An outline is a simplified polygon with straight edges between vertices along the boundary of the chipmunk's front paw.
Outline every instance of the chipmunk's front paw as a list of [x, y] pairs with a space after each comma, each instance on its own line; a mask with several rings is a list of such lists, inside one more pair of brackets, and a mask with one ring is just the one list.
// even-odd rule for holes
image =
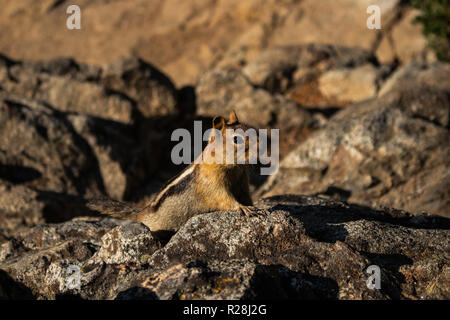
[[266, 214], [265, 210], [257, 208], [258, 207], [252, 206], [241, 206], [240, 209], [241, 214], [242, 214], [248, 217], [262, 216], [266, 215]]

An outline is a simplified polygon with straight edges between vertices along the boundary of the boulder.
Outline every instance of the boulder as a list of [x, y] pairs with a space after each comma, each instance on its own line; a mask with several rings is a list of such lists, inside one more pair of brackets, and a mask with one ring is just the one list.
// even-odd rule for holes
[[103, 191], [103, 185], [101, 179], [97, 160], [90, 147], [75, 131], [64, 115], [50, 107], [37, 101], [21, 98], [0, 92], [0, 150], [1, 178], [12, 183], [21, 184], [31, 187], [70, 194], [89, 195], [98, 194]]
[[[403, 209], [414, 213], [427, 212], [449, 216], [449, 160], [450, 149], [447, 142], [450, 137], [448, 123], [450, 108], [449, 92], [445, 89], [445, 80], [438, 86], [426, 86], [427, 78], [435, 66], [427, 68], [417, 76], [417, 80], [404, 81], [400, 75], [405, 73], [400, 70], [397, 75], [387, 82], [379, 98], [355, 104], [337, 113], [324, 128], [312, 134], [281, 162], [278, 173], [272, 176], [261, 190], [261, 194], [268, 195], [290, 193], [311, 194], [335, 197], [353, 202], [375, 206], [379, 205]], [[441, 65], [444, 71], [447, 65]], [[439, 71], [435, 75], [439, 79]]]
[[386, 80], [380, 88], [378, 95], [382, 96], [393, 90], [400, 88], [405, 85], [405, 82], [416, 83], [423, 86], [435, 88], [448, 92], [450, 92], [450, 80], [448, 76], [450, 69], [450, 64], [441, 62], [426, 63], [420, 62], [414, 62], [409, 64], [408, 64], [401, 67]]
[[281, 93], [303, 106], [313, 109], [320, 109], [341, 107], [376, 96], [379, 87], [384, 79], [390, 72], [391, 68], [387, 65], [380, 65], [375, 57], [370, 51], [355, 47], [347, 47], [336, 45], [314, 44], [306, 45], [292, 45], [268, 48], [242, 68], [243, 73], [253, 85], [263, 88], [273, 93]]
[[134, 127], [125, 125], [119, 122], [112, 121], [94, 117], [83, 114], [68, 114], [67, 117], [74, 129], [90, 146], [98, 162], [99, 167], [106, 194], [110, 197], [116, 199], [129, 199], [136, 190], [140, 188], [148, 182], [149, 178], [153, 176], [157, 169], [160, 162], [159, 157], [159, 152], [155, 151], [155, 142], [145, 137], [141, 140]]
[[381, 61], [392, 61], [392, 58], [396, 59], [403, 64], [407, 64], [413, 61], [424, 61], [431, 62], [436, 60], [435, 54], [428, 46], [427, 40], [423, 33], [423, 25], [415, 21], [415, 18], [419, 15], [420, 10], [404, 7], [399, 18], [394, 23], [389, 33], [390, 34], [389, 38], [385, 37], [386, 40], [389, 39], [384, 47], [380, 44], [376, 51], [377, 57], [379, 57]]
[[242, 68], [242, 72], [250, 81], [254, 85], [262, 87], [272, 92], [284, 92], [296, 83], [304, 81], [303, 76], [314, 71], [316, 73], [321, 73], [331, 69], [350, 68], [355, 68], [370, 63], [376, 63], [376, 59], [369, 51], [355, 47], [346, 47], [337, 45], [315, 44], [304, 45], [293, 45], [268, 48]]
[[58, 59], [34, 63], [14, 61], [1, 56], [0, 87], [9, 92], [27, 98], [40, 100], [61, 111], [84, 113], [90, 115], [127, 124], [133, 124], [140, 121], [142, 117], [161, 116], [177, 114], [175, 88], [170, 79], [154, 67], [140, 59], [132, 57], [118, 60], [100, 67], [82, 64], [70, 59]]
[[102, 69], [100, 82], [109, 90], [120, 93], [132, 99], [135, 103], [139, 112], [145, 117], [174, 115], [178, 113], [175, 86], [167, 76], [151, 65], [141, 59], [134, 57], [117, 60], [104, 66]]
[[89, 215], [94, 216], [98, 214], [86, 208], [86, 200], [80, 196], [45, 190], [40, 190], [22, 185], [13, 184], [6, 181], [0, 181], [0, 241], [8, 239], [19, 233], [27, 230], [32, 227], [46, 223], [52, 223], [66, 221], [78, 216], [84, 216]]
[[348, 68], [332, 70], [321, 75], [318, 81], [319, 83], [319, 89], [324, 96], [328, 99], [338, 101], [338, 104], [347, 104], [362, 101], [376, 96], [377, 90], [378, 89], [377, 82], [379, 79], [377, 69], [370, 64], [369, 64], [356, 68]]
[[[149, 229], [140, 224], [113, 219], [81, 218], [58, 224], [48, 224], [33, 228], [0, 245], [0, 270], [25, 291], [20, 297], [24, 298], [30, 295], [43, 299], [68, 298], [97, 299], [252, 299], [285, 298], [308, 299], [448, 299], [450, 294], [448, 283], [449, 269], [447, 265], [450, 239], [448, 219], [427, 215], [415, 216], [403, 211], [388, 209], [382, 211], [335, 201], [306, 196], [291, 195], [262, 199], [257, 205], [265, 210], [266, 215], [250, 218], [235, 212], [213, 212], [192, 217], [165, 245], [154, 239]], [[366, 284], [369, 275], [366, 268], [375, 264], [381, 269], [381, 290], [369, 289]], [[70, 282], [69, 267], [76, 268], [79, 281]]]

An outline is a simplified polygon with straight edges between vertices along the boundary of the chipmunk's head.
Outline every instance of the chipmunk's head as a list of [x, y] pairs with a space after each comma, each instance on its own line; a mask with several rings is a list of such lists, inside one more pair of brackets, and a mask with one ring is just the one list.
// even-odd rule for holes
[[205, 152], [206, 157], [204, 160], [214, 163], [230, 166], [248, 164], [253, 164], [257, 162], [259, 139], [255, 129], [240, 123], [234, 110], [230, 112], [230, 113], [228, 122], [222, 116], [218, 116], [213, 119], [213, 125], [211, 134]]

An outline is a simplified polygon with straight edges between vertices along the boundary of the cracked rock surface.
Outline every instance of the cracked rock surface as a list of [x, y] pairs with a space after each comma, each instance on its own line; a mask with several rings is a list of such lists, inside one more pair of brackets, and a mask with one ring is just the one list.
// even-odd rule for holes
[[[254, 299], [270, 298], [333, 299], [449, 299], [449, 268], [450, 222], [445, 218], [429, 216], [417, 217], [403, 211], [388, 210], [380, 211], [336, 201], [304, 196], [285, 195], [261, 200], [258, 205], [266, 210], [266, 216], [249, 218], [234, 212], [214, 212], [193, 217], [166, 243], [156, 240], [149, 229], [140, 224], [112, 219], [82, 218], [58, 224], [48, 224], [33, 228], [2, 244], [0, 251], [0, 268], [13, 286], [2, 288], [3, 297], [11, 297], [50, 299], [67, 297], [89, 299]], [[368, 290], [366, 268], [371, 265], [378, 265], [381, 270], [381, 290]], [[78, 266], [80, 278], [79, 287], [73, 289], [69, 285], [68, 266]]]

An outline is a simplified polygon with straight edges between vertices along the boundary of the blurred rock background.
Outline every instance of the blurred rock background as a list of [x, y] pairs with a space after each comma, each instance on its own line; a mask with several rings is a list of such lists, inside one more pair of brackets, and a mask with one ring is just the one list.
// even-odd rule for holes
[[[395, 0], [320, 0], [196, 0], [192, 1], [172, 0], [136, 1], [106, 0], [91, 1], [85, 0], [70, 1], [52, 0], [34, 1], [30, 0], [18, 1], [2, 0], [0, 18], [0, 52], [19, 60], [45, 60], [62, 56], [74, 57], [78, 61], [90, 64], [103, 64], [134, 54], [155, 65], [172, 79], [176, 86], [194, 85], [203, 73], [217, 66], [233, 65], [242, 66], [254, 60], [264, 49], [278, 46], [319, 43], [362, 48], [375, 55], [380, 63], [408, 63], [414, 60], [432, 59], [433, 54], [426, 48], [427, 41], [423, 35], [421, 25], [411, 23], [418, 11], [410, 6], [407, 1]], [[69, 4], [79, 5], [82, 12], [82, 29], [77, 31], [68, 30], [65, 26], [67, 16], [66, 9]], [[380, 5], [382, 30], [368, 30], [366, 26], [367, 15], [366, 8], [372, 4]]]
[[[90, 223], [67, 221], [78, 216], [95, 216], [83, 206], [87, 198], [103, 196], [145, 204], [163, 182], [184, 168], [171, 164], [171, 131], [180, 127], [192, 130], [194, 120], [202, 120], [206, 130], [215, 115], [226, 115], [234, 108], [241, 121], [256, 127], [280, 129], [280, 168], [270, 177], [252, 176], [252, 193], [255, 201], [263, 197], [291, 194], [306, 195], [308, 205], [325, 198], [352, 203], [343, 216], [374, 209], [391, 216], [390, 210], [404, 210], [420, 217], [438, 215], [450, 218], [450, 67], [448, 56], [448, 3], [444, 1], [356, 0], [193, 0], [145, 0], [14, 1], [0, 0], [0, 176], [0, 263], [17, 279], [25, 279], [39, 297], [55, 298], [55, 291], [35, 287], [41, 280], [24, 276], [30, 259], [44, 259], [42, 253], [49, 250], [56, 264], [49, 272], [60, 272], [76, 242], [88, 239], [93, 243], [74, 253], [77, 260], [92, 263], [99, 255], [105, 264], [139, 263], [125, 251], [112, 259], [105, 250], [99, 250], [101, 237], [113, 228], [132, 229], [123, 236], [140, 252], [151, 244], [148, 254], [166, 255], [166, 251], [157, 251], [161, 246], [148, 232], [135, 226], [127, 227], [114, 220]], [[397, 279], [399, 269], [395, 269], [391, 291], [375, 298], [448, 297], [448, 285], [431, 292], [426, 273], [423, 286], [418, 292], [409, 281], [405, 288], [398, 285], [410, 269]], [[449, 279], [448, 257], [442, 255], [448, 248], [449, 232], [424, 218], [423, 228], [436, 227], [436, 238], [448, 246], [438, 247], [438, 260], [431, 260], [433, 276]], [[296, 294], [302, 295], [311, 283], [341, 292], [335, 297], [346, 298], [365, 297], [361, 292], [343, 293], [339, 274], [332, 282], [322, 279], [311, 280], [302, 273], [295, 275], [303, 285]], [[287, 281], [278, 269], [255, 272], [259, 266], [241, 262], [231, 263], [224, 272], [243, 267], [258, 275], [257, 282], [265, 279], [265, 274], [277, 274], [277, 281]], [[68, 30], [66, 9], [72, 3], [81, 7], [81, 30]], [[373, 3], [381, 8], [381, 30], [368, 30], [366, 8]], [[424, 260], [415, 260], [423, 248], [415, 248], [406, 234], [400, 241], [406, 245], [403, 251], [417, 250], [417, 254], [409, 255], [416, 269]], [[36, 233], [61, 239], [46, 245], [29, 243]], [[86, 226], [93, 229], [92, 233], [59, 238], [60, 228], [76, 233]], [[183, 275], [203, 266], [184, 265], [174, 271]], [[323, 232], [316, 220], [310, 231], [300, 231], [306, 236]], [[83, 292], [83, 297], [111, 298], [111, 294]], [[331, 250], [343, 250], [354, 244], [351, 239]], [[127, 291], [121, 298], [140, 296], [142, 292]], [[327, 202], [321, 213], [337, 214]], [[345, 239], [328, 229], [333, 242]], [[382, 235], [385, 253], [392, 238]], [[252, 287], [244, 287], [247, 296], [256, 298]], [[283, 196], [291, 213], [299, 210]], [[359, 244], [350, 250], [365, 251], [364, 245]], [[243, 297], [232, 290], [225, 297]], [[303, 261], [308, 267], [302, 271], [309, 273], [315, 268]], [[394, 257], [393, 261], [400, 267], [403, 260]], [[312, 296], [321, 297], [324, 293], [319, 290]], [[155, 289], [159, 298], [168, 296]], [[63, 223], [54, 228], [46, 223]], [[361, 243], [371, 238], [364, 233]], [[41, 266], [32, 272], [42, 273]]]

